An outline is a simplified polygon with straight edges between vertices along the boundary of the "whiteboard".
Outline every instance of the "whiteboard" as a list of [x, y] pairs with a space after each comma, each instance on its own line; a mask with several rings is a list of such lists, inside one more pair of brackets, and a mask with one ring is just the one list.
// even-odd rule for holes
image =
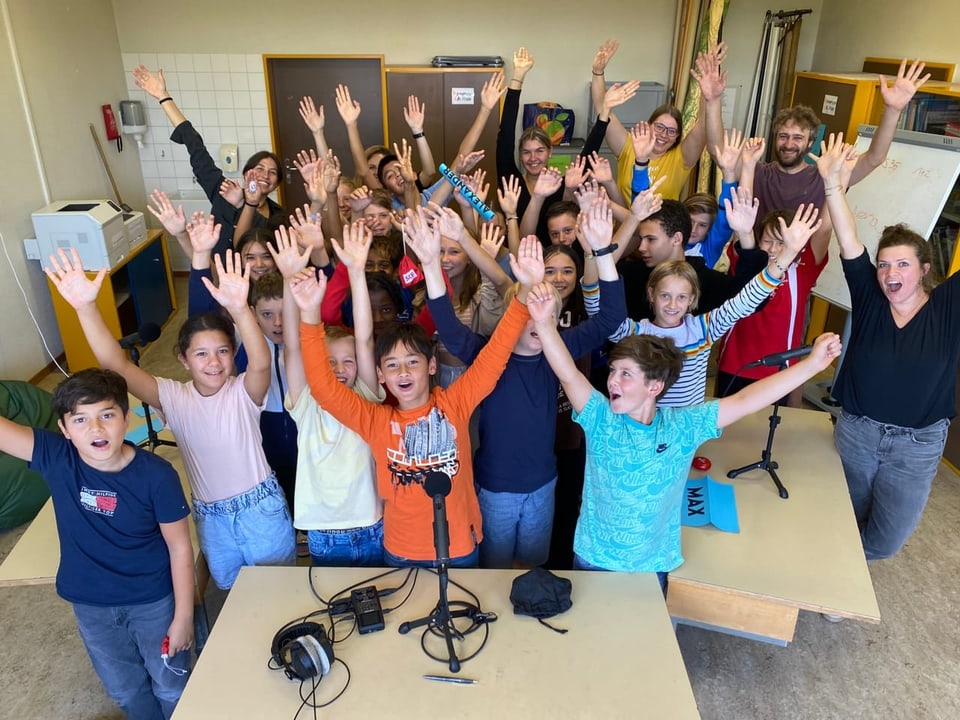
[[[885, 162], [847, 192], [847, 199], [854, 216], [860, 240], [866, 247], [871, 259], [875, 260], [877, 245], [883, 229], [889, 225], [903, 223], [925, 238], [929, 238], [960, 172], [960, 138], [933, 135], [909, 131], [897, 131]], [[834, 236], [829, 247], [830, 258], [813, 291], [815, 295], [845, 309], [850, 310], [849, 291], [842, 271], [837, 242]], [[861, 125], [855, 147], [862, 154], [866, 151], [877, 127]]]

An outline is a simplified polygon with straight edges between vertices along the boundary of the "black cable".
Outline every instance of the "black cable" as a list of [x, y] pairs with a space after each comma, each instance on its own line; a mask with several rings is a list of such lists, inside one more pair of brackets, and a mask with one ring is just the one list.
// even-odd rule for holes
[[413, 591], [415, 588], [419, 573], [419, 568], [411, 568], [412, 572], [408, 572], [407, 578], [404, 581], [399, 587], [393, 590], [398, 590], [406, 584], [412, 573], [413, 581], [405, 597], [395, 606], [388, 608], [382, 608], [382, 611], [385, 615], [403, 606], [411, 596]]
[[[313, 711], [314, 718], [316, 718], [316, 710], [328, 707], [341, 697], [349, 686], [351, 679], [351, 672], [349, 667], [341, 658], [335, 658], [333, 663], [339, 663], [345, 668], [347, 675], [344, 685], [334, 697], [323, 703], [315, 703], [316, 691], [322, 681], [324, 676], [314, 678], [310, 681], [311, 685], [310, 692], [304, 695], [304, 684], [309, 681], [301, 681], [299, 692], [302, 701], [292, 720], [297, 720], [297, 719], [304, 707], [310, 707]], [[313, 697], [314, 702], [310, 702]]]

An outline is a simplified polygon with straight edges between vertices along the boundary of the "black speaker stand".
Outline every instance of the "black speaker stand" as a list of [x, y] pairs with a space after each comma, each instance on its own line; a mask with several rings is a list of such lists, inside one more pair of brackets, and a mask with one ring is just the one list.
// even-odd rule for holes
[[779, 398], [773, 405], [773, 410], [769, 420], [769, 430], [765, 448], [762, 452], [760, 461], [729, 471], [726, 476], [732, 479], [746, 472], [758, 469], [766, 471], [770, 476], [777, 489], [780, 499], [788, 499], [789, 495], [787, 490], [777, 475], [778, 463], [772, 460], [772, 448], [776, 429], [782, 418], [777, 414], [783, 398]]

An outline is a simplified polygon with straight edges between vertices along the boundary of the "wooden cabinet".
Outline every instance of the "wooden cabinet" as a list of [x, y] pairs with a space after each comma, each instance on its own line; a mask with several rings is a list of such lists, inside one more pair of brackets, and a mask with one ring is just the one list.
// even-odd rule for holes
[[[404, 139], [413, 142], [403, 114], [409, 95], [416, 95], [426, 106], [424, 132], [438, 167], [442, 163], [450, 164], [455, 161], [458, 148], [464, 136], [473, 123], [480, 107], [480, 92], [483, 85], [498, 68], [435, 68], [431, 66], [386, 66], [388, 147]], [[485, 151], [485, 156], [479, 167], [486, 170], [492, 191], [496, 181], [495, 152], [500, 112], [496, 108], [490, 115], [481, 133], [476, 149]]]
[[[145, 324], [152, 323], [162, 327], [172, 316], [177, 308], [168, 254], [161, 230], [150, 230], [146, 240], [107, 272], [96, 303], [111, 333], [118, 338], [134, 333]], [[65, 351], [67, 364], [71, 372], [98, 366], [97, 361], [85, 338], [75, 311], [59, 294], [54, 286], [48, 280], [55, 312]], [[87, 273], [88, 277], [95, 278], [97, 273]]]

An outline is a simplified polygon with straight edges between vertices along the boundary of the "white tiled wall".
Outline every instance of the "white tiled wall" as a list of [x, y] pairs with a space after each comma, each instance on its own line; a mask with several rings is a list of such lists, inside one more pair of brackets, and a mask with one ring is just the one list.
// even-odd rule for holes
[[[131, 71], [140, 63], [152, 70], [163, 69], [168, 91], [184, 114], [201, 134], [212, 157], [219, 166], [220, 144], [237, 144], [240, 167], [255, 151], [271, 148], [271, 142], [262, 56], [258, 55], [228, 54], [183, 54], [123, 53], [129, 99], [142, 100], [147, 112], [147, 131], [144, 137], [144, 148], [139, 150], [146, 194], [157, 188], [171, 194], [200, 190], [193, 179], [186, 150], [168, 140], [172, 127], [156, 100], [136, 87]], [[126, 138], [129, 147], [135, 145], [133, 138]]]

